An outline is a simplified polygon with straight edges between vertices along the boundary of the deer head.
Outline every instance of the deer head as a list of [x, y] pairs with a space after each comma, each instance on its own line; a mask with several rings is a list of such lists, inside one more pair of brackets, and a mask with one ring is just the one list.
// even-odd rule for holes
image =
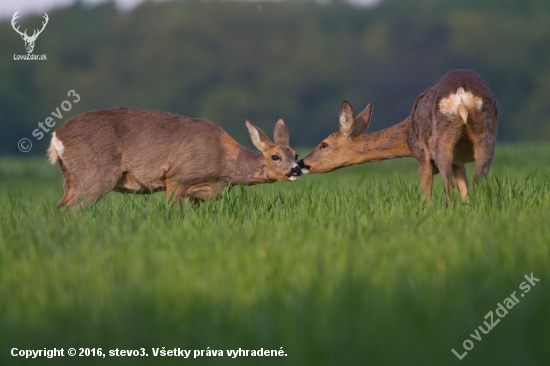
[[360, 159], [360, 150], [363, 144], [359, 137], [368, 127], [370, 121], [372, 106], [371, 102], [356, 118], [353, 108], [346, 100], [341, 107], [339, 118], [339, 122], [340, 130], [330, 135], [319, 143], [319, 145], [299, 161], [299, 165], [304, 173], [315, 173], [328, 172], [343, 167], [356, 164]]
[[25, 47], [28, 54], [32, 53], [37, 38], [47, 25], [49, 19], [47, 14], [44, 15], [45, 22], [41, 23], [43, 24], [42, 29], [38, 30], [34, 30], [32, 36], [28, 36], [26, 32], [27, 30], [23, 32], [19, 31], [19, 25], [16, 29], [16, 20], [18, 17], [18, 12], [16, 11], [12, 18], [12, 22], [11, 23], [14, 30], [19, 34], [20, 34], [25, 43]]
[[298, 156], [294, 150], [289, 147], [289, 133], [283, 120], [281, 118], [277, 123], [274, 130], [274, 142], [272, 142], [262, 130], [251, 124], [247, 119], [246, 124], [249, 131], [252, 142], [262, 153], [266, 162], [268, 178], [279, 181], [294, 181], [299, 179], [302, 173], [296, 161]]

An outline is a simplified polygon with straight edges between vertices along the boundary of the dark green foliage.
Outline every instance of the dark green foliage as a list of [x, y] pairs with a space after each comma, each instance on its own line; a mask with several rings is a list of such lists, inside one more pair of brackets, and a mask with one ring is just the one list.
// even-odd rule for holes
[[[158, 109], [195, 117], [206, 117], [221, 125], [240, 142], [250, 146], [243, 121], [248, 117], [265, 129], [280, 118], [286, 119], [293, 145], [313, 145], [337, 128], [338, 107], [345, 98], [360, 110], [370, 101], [374, 101], [373, 130], [394, 124], [408, 115], [416, 97], [427, 88], [435, 84], [446, 71], [455, 68], [473, 68], [488, 81], [499, 101], [501, 122], [499, 136], [501, 140], [546, 139], [550, 137], [550, 124], [544, 122], [549, 114], [550, 76], [547, 66], [550, 62], [550, 6], [547, 0], [468, 1], [386, 1], [373, 8], [356, 8], [337, 2], [326, 5], [311, 3], [290, 3], [148, 2], [129, 13], [119, 13], [111, 3], [89, 8], [79, 3], [69, 8], [50, 12], [50, 22], [37, 41], [34, 54], [47, 54], [48, 61], [13, 61], [13, 54], [24, 54], [23, 43], [6, 18], [0, 25], [0, 127], [0, 153], [17, 153], [17, 141], [26, 136], [36, 144], [31, 153], [44, 154], [50, 133], [38, 142], [30, 134], [65, 98], [68, 91], [74, 88], [83, 98], [63, 119], [88, 110], [127, 106]], [[40, 17], [21, 19], [21, 24], [29, 29], [40, 25]]]

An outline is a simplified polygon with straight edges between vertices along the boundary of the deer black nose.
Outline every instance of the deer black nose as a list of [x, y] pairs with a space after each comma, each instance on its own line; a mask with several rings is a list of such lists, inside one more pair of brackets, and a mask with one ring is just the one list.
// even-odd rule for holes
[[297, 163], [298, 163], [298, 166], [302, 169], [310, 169], [310, 166], [306, 165], [303, 160], [304, 159], [300, 159]]
[[291, 169], [286, 175], [287, 177], [296, 176], [301, 176], [302, 174], [302, 173], [301, 169], [297, 166], [296, 166], [292, 168]]

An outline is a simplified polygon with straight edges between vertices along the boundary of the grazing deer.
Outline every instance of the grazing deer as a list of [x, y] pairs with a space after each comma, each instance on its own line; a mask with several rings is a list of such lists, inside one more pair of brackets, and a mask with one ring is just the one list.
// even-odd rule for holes
[[497, 118], [498, 110], [496, 100], [485, 81], [473, 70], [453, 70], [446, 73], [437, 84], [423, 93], [418, 97], [408, 118], [393, 126], [377, 132], [363, 134], [369, 124], [372, 108], [371, 103], [356, 117], [351, 105], [345, 101], [341, 107], [339, 119], [340, 131], [329, 136], [298, 162], [304, 173], [328, 172], [342, 167], [374, 161], [404, 157], [413, 157], [418, 161], [422, 187], [427, 203], [431, 199], [433, 175], [440, 172], [444, 182], [447, 203], [453, 186], [451, 176], [454, 176], [463, 200], [468, 196], [468, 185], [464, 164], [475, 160], [476, 164], [474, 182], [476, 183], [488, 173], [493, 159], [497, 128]]
[[64, 194], [57, 207], [93, 204], [110, 191], [144, 194], [166, 190], [168, 200], [176, 199], [181, 205], [186, 196], [196, 203], [219, 198], [224, 188], [239, 184], [250, 185], [280, 181], [296, 181], [302, 173], [297, 164], [297, 153], [289, 147], [289, 133], [283, 121], [279, 119], [274, 130], [274, 143], [269, 139], [263, 131], [246, 121], [252, 142], [262, 153], [254, 153], [238, 143], [219, 126], [206, 119], [195, 119], [158, 111], [133, 108], [120, 108], [86, 112], [70, 119], [54, 131], [48, 153], [52, 164], [58, 162], [64, 177]]
[[37, 38], [45, 28], [47, 24], [49, 19], [47, 14], [44, 15], [45, 22], [42, 22], [42, 29], [38, 30], [34, 30], [32, 36], [27, 36], [27, 29], [23, 32], [19, 31], [19, 25], [16, 29], [16, 20], [18, 17], [18, 10], [13, 16], [11, 23], [14, 30], [19, 34], [20, 34], [25, 43], [25, 47], [28, 54], [32, 53], [35, 45], [35, 42]]

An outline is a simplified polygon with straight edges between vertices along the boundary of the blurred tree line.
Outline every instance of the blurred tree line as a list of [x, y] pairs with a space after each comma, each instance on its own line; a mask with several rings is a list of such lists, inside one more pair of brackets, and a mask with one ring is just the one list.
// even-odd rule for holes
[[[32, 153], [44, 154], [51, 133], [38, 142], [30, 133], [65, 100], [75, 100], [66, 93], [73, 88], [82, 99], [63, 115], [63, 120], [85, 111], [123, 106], [157, 109], [194, 117], [206, 117], [220, 125], [241, 143], [251, 146], [244, 124], [246, 118], [262, 127], [270, 136], [276, 120], [283, 117], [291, 133], [291, 144], [295, 146], [313, 145], [338, 128], [337, 118], [341, 102], [349, 100], [358, 113], [372, 100], [374, 107], [371, 132], [396, 123], [408, 115], [417, 96], [427, 88], [435, 84], [446, 71], [456, 68], [472, 68], [484, 77], [498, 99], [500, 111], [499, 140], [537, 140], [550, 138], [550, 2], [546, 0], [387, 0], [374, 7], [357, 8], [338, 1], [323, 5], [310, 2], [256, 3], [191, 1], [147, 2], [130, 12], [119, 12], [111, 2], [91, 8], [80, 3], [50, 12], [48, 28], [37, 38], [34, 54], [47, 54], [47, 61], [14, 61], [13, 55], [25, 54], [23, 40], [12, 29], [9, 18], [0, 21], [0, 153], [18, 153], [17, 142], [25, 136], [34, 144]], [[40, 28], [42, 18], [20, 18], [21, 30]]]

